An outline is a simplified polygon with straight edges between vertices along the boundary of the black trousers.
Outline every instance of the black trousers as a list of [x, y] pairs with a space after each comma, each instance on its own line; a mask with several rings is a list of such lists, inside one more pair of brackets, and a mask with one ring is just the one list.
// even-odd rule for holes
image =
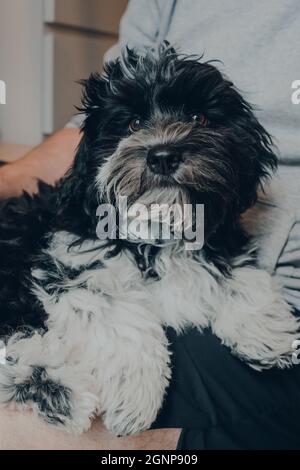
[[300, 365], [284, 370], [275, 369], [261, 372], [255, 371], [230, 353], [228, 349], [220, 344], [219, 340], [208, 331], [203, 334], [194, 329], [189, 330], [185, 334], [178, 336], [171, 328], [167, 332], [173, 354], [173, 373], [172, 382], [167, 393], [162, 410], [152, 428], [183, 428], [177, 448], [183, 450], [201, 450], [228, 449], [232, 450], [257, 449], [300, 449]]

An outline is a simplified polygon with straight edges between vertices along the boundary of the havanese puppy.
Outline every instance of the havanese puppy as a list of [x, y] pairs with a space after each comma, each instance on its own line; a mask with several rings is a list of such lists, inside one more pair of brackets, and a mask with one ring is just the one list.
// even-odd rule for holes
[[[170, 355], [164, 327], [169, 326], [180, 332], [190, 325], [202, 331], [208, 327], [237, 356], [254, 368], [288, 367], [291, 363], [293, 341], [299, 337], [299, 323], [269, 274], [255, 266], [255, 250], [240, 225], [240, 215], [255, 203], [258, 187], [276, 167], [276, 160], [270, 136], [255, 117], [251, 107], [234, 87], [211, 63], [178, 54], [166, 44], [157, 51], [139, 54], [127, 48], [120, 58], [106, 66], [104, 74], [93, 74], [85, 83], [82, 110], [85, 114], [82, 139], [72, 168], [55, 188], [40, 184], [40, 194], [7, 200], [1, 204], [0, 223], [0, 334], [6, 350], [6, 359], [0, 367], [0, 402], [29, 406], [48, 422], [77, 433], [88, 429], [92, 416], [100, 415], [108, 429], [118, 435], [137, 433], [150, 427], [159, 412], [171, 376]], [[166, 217], [155, 217], [155, 227], [170, 226], [170, 237], [143, 235], [152, 215], [145, 216], [145, 210], [158, 205], [177, 208], [166, 223]], [[130, 225], [137, 218], [143, 228], [124, 231], [119, 204], [120, 198], [126, 198]], [[184, 221], [193, 233], [203, 232], [201, 243], [177, 235]], [[102, 235], [113, 217], [101, 211], [101, 206], [115, 208], [115, 228], [107, 239]], [[178, 208], [193, 207], [178, 225]], [[204, 212], [195, 210], [196, 206], [204, 207]], [[135, 213], [134, 205], [144, 208]]]

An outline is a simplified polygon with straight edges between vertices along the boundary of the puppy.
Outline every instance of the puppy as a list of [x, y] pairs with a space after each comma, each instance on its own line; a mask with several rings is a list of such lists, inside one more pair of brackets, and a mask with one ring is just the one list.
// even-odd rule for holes
[[[7, 200], [1, 204], [0, 229], [0, 336], [6, 343], [6, 363], [0, 366], [0, 402], [31, 407], [48, 422], [77, 433], [87, 430], [94, 415], [101, 415], [108, 429], [118, 435], [133, 434], [149, 428], [160, 408], [171, 376], [169, 351], [164, 327], [169, 326], [181, 333], [185, 327], [210, 328], [233, 353], [256, 369], [290, 366], [293, 341], [299, 337], [299, 324], [268, 273], [256, 268], [253, 247], [240, 226], [240, 215], [255, 203], [258, 187], [276, 167], [276, 160], [270, 136], [255, 117], [250, 106], [227, 79], [210, 63], [177, 54], [174, 49], [164, 44], [158, 51], [140, 55], [127, 48], [118, 60], [107, 65], [103, 75], [93, 74], [85, 83], [82, 110], [85, 114], [82, 137], [73, 166], [55, 189], [41, 184], [39, 195]], [[186, 249], [186, 240], [174, 237], [166, 240], [121, 235], [118, 221], [114, 237], [99, 240], [97, 233], [99, 204], [111, 204], [120, 216], [118, 200], [125, 196], [130, 208], [138, 203], [147, 208], [154, 204], [204, 206], [204, 243], [202, 248]], [[194, 210], [188, 222], [195, 227]]]

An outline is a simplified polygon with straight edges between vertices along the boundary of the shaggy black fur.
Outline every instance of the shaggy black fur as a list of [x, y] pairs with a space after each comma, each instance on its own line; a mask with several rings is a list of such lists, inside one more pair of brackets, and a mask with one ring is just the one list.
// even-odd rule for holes
[[63, 424], [66, 418], [71, 418], [71, 408], [70, 403], [71, 391], [59, 383], [54, 381], [49, 378], [46, 369], [42, 367], [33, 368], [31, 377], [24, 383], [13, 384], [14, 398], [15, 401], [20, 404], [24, 404], [30, 400], [36, 404], [38, 413], [41, 414], [46, 421], [51, 424]]
[[[129, 134], [129, 123], [138, 116], [142, 126], [150, 131], [163, 121], [191, 123], [191, 130], [188, 138], [178, 143], [178, 148], [190, 158], [191, 164], [199, 172], [199, 185], [191, 185], [187, 178], [183, 183], [193, 202], [205, 203], [206, 230], [205, 251], [207, 256], [226, 270], [230, 265], [230, 257], [240, 252], [248, 241], [239, 224], [239, 216], [255, 202], [258, 185], [276, 166], [276, 158], [273, 151], [271, 138], [255, 117], [251, 107], [228, 80], [210, 63], [200, 62], [194, 57], [182, 57], [169, 47], [162, 47], [159, 56], [148, 53], [142, 60], [134, 51], [127, 50], [120, 59], [107, 65], [104, 75], [95, 73], [85, 82], [82, 111], [86, 114], [82, 137], [73, 166], [67, 174], [54, 189], [41, 184], [39, 196], [27, 196], [2, 202], [0, 208], [0, 336], [23, 325], [29, 325], [35, 328], [44, 327], [44, 314], [41, 306], [30, 291], [31, 267], [46, 266], [49, 272], [53, 269], [52, 280], [56, 275], [55, 270], [46, 259], [41, 259], [41, 249], [46, 247], [53, 233], [59, 230], [65, 230], [77, 234], [79, 242], [88, 238], [96, 238], [96, 210], [99, 203], [99, 196], [95, 188], [95, 178], [106, 157], [112, 155], [121, 140]], [[143, 261], [135, 245], [121, 240], [112, 242], [112, 256], [124, 249], [134, 251], [138, 264]], [[151, 263], [154, 268], [157, 248], [153, 248]], [[194, 115], [206, 117], [202, 120], [191, 121]], [[139, 159], [144, 156], [142, 148]], [[75, 272], [66, 275], [76, 276]]]

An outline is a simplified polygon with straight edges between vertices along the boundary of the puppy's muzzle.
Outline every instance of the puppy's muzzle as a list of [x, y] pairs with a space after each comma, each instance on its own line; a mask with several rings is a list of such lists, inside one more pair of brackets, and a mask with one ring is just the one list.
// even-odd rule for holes
[[164, 145], [157, 145], [149, 150], [147, 157], [147, 164], [149, 168], [153, 173], [157, 174], [166, 175], [170, 175], [174, 173], [178, 168], [182, 160], [182, 156], [179, 150], [176, 149], [176, 148]]

